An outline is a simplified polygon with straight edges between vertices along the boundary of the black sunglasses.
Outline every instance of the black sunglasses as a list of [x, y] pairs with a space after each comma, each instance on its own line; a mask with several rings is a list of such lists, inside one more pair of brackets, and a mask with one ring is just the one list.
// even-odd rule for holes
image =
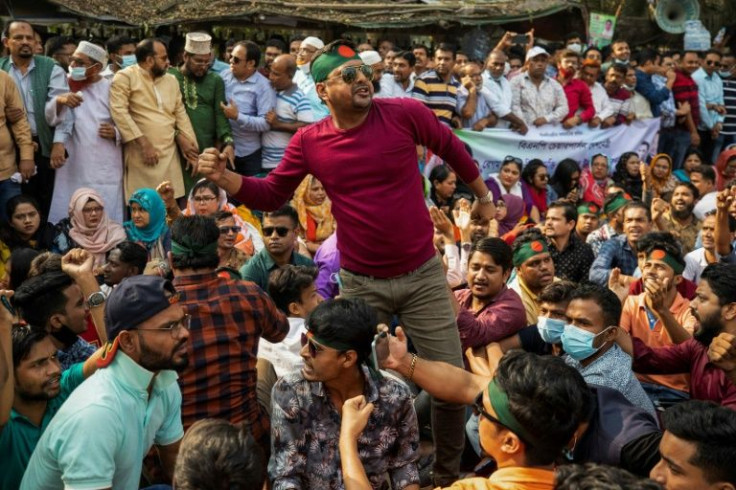
[[502, 422], [495, 417], [486, 412], [483, 406], [483, 392], [480, 392], [476, 398], [473, 404], [473, 409], [475, 416], [480, 415], [484, 417], [488, 420], [496, 424], [501, 426], [517, 435], [517, 436], [521, 438], [518, 434]]
[[270, 237], [275, 230], [279, 237], [285, 237], [290, 230], [289, 228], [280, 226], [269, 226], [263, 228], [263, 232], [265, 237]]
[[230, 59], [232, 64], [239, 64], [242, 60], [240, 58], [233, 56], [232, 55]]
[[241, 231], [241, 227], [239, 226], [220, 226], [219, 229], [220, 234], [226, 234], [230, 232], [237, 234]]
[[713, 65], [717, 67], [718, 67], [722, 66], [720, 62], [716, 61], [708, 60], [706, 60], [706, 65], [710, 66]]
[[369, 80], [371, 80], [373, 76], [374, 71], [372, 66], [363, 64], [364, 65], [357, 65], [345, 67], [340, 70], [340, 75], [343, 81], [347, 84], [352, 84], [356, 79], [359, 71]]
[[503, 164], [511, 163], [512, 162], [516, 163], [520, 166], [523, 166], [523, 163], [521, 159], [516, 157], [510, 156], [506, 156], [503, 161]]

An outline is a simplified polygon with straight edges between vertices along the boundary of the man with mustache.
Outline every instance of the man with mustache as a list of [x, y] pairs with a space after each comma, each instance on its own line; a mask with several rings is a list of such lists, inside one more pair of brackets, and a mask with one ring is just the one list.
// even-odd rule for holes
[[[477, 198], [472, 209], [488, 220], [496, 215], [493, 198], [461, 141], [422, 103], [412, 99], [372, 99], [372, 68], [362, 62], [351, 43], [339, 40], [325, 47], [311, 62], [317, 93], [331, 112], [331, 116], [297, 131], [286, 150], [280, 165], [264, 179], [245, 178], [225, 169], [225, 157], [214, 149], [207, 149], [200, 157], [199, 170], [245, 205], [269, 211], [279, 208], [288, 199], [307, 174], [312, 174], [322, 183], [332, 202], [332, 211], [337, 221], [337, 240], [341, 263], [342, 297], [361, 297], [378, 310], [381, 321], [387, 322], [396, 313], [420, 352], [462, 367], [460, 341], [441, 262], [436, 256], [433, 244], [433, 227], [424, 199], [422, 177], [417, 171], [417, 145], [426, 146], [449, 163]], [[434, 430], [437, 459], [434, 470], [435, 482], [440, 485], [457, 479], [463, 442], [464, 407], [436, 402]]]
[[516, 277], [509, 283], [509, 288], [517, 292], [521, 299], [525, 309], [527, 325], [536, 325], [538, 321], [539, 303], [538, 296], [545, 287], [557, 280], [555, 276], [555, 265], [544, 236], [538, 229], [534, 228], [524, 231], [517, 237], [513, 244], [513, 264], [517, 272]]
[[59, 410], [41, 437], [31, 458], [20, 489], [61, 489], [66, 488], [135, 489], [139, 487], [143, 458], [153, 445], [157, 447], [166, 476], [170, 481], [183, 432], [181, 421], [181, 394], [175, 373], [188, 365], [189, 317], [171, 283], [162, 278], [153, 276], [135, 276], [126, 279], [112, 292], [105, 305], [107, 343], [98, 362], [98, 371], [74, 391]]
[[[63, 372], [56, 355], [57, 349], [48, 331], [24, 326], [12, 326], [12, 317], [6, 308], [0, 307], [0, 343], [6, 354], [4, 360], [9, 376], [4, 385], [0, 383], [0, 451], [4, 456], [0, 460], [0, 487], [9, 490], [17, 490], [32, 453], [45, 429], [72, 392], [87, 378], [96, 371], [98, 355], [92, 356], [83, 363], [75, 364]], [[13, 292], [0, 291], [6, 298]]]
[[699, 193], [696, 187], [690, 182], [681, 182], [674, 189], [669, 204], [659, 198], [654, 198], [652, 202], [652, 220], [656, 228], [662, 231], [668, 231], [677, 236], [682, 248], [682, 253], [687, 254], [693, 250], [702, 225], [701, 221], [693, 214], [695, 203], [699, 197]]

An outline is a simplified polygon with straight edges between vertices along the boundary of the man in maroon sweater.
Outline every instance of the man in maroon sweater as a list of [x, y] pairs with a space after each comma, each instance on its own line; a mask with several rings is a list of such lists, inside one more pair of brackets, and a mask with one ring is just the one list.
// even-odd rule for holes
[[[246, 178], [226, 169], [226, 158], [215, 149], [208, 149], [200, 156], [198, 170], [248, 207], [267, 211], [275, 209], [287, 201], [308, 173], [321, 181], [332, 202], [332, 211], [338, 223], [337, 240], [341, 258], [341, 294], [346, 297], [361, 297], [378, 310], [380, 320], [387, 322], [397, 314], [420, 354], [436, 360], [444, 360], [462, 368], [460, 342], [442, 265], [435, 255], [433, 244], [433, 227], [424, 200], [422, 180], [417, 168], [416, 145], [426, 146], [446, 161], [477, 197], [473, 210], [486, 219], [493, 219], [495, 211], [492, 198], [472, 159], [460, 141], [422, 104], [411, 99], [372, 99], [371, 68], [363, 64], [351, 44], [344, 41], [336, 41], [324, 47], [311, 63], [318, 95], [330, 110], [331, 117], [301, 129], [293, 137], [279, 166], [264, 179]], [[436, 451], [435, 484], [442, 486], [457, 479], [463, 442], [464, 407], [434, 400], [433, 423]]]

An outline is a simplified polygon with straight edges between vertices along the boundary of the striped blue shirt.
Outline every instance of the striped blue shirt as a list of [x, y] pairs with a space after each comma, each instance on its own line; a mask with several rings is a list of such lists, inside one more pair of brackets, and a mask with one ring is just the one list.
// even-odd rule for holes
[[[294, 83], [289, 89], [277, 93], [275, 111], [278, 121], [288, 123], [301, 122], [310, 123], [314, 121], [310, 101]], [[262, 134], [262, 165], [264, 169], [275, 168], [280, 162], [293, 133], [282, 131], [270, 130]]]

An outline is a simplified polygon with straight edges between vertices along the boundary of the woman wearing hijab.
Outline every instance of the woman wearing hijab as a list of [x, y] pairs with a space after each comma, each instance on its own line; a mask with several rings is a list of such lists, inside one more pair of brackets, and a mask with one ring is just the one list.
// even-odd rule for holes
[[734, 180], [736, 177], [736, 148], [733, 149], [725, 150], [719, 156], [716, 163], [716, 181], [717, 191], [723, 191], [727, 184]]
[[663, 152], [653, 157], [646, 172], [645, 189], [648, 204], [655, 197], [662, 197], [663, 194], [673, 191], [677, 184], [677, 180], [672, 174], [673, 167], [671, 157]]
[[505, 213], [497, 213], [498, 229], [498, 236], [502, 237], [514, 229], [518, 225], [524, 222], [525, 206], [523, 199], [515, 195], [505, 193], [497, 203], [498, 209], [505, 209]]
[[293, 206], [298, 213], [301, 233], [306, 243], [306, 247], [313, 256], [321, 244], [335, 231], [336, 223], [331, 211], [331, 202], [327, 196], [321, 183], [313, 175], [308, 175], [302, 182], [295, 192]]
[[166, 222], [166, 211], [164, 203], [160, 196], [154, 189], [143, 188], [134, 192], [128, 203], [131, 209], [131, 220], [124, 223], [124, 228], [127, 234], [128, 239], [140, 244], [146, 248], [149, 261], [154, 260], [167, 261], [167, 253], [171, 248], [171, 241], [170, 232]]
[[601, 209], [606, 195], [606, 188], [613, 182], [609, 177], [609, 161], [607, 156], [602, 154], [597, 154], [592, 157], [590, 167], [583, 169], [580, 181], [583, 195], [583, 201], [595, 203]]
[[74, 192], [68, 206], [68, 217], [60, 221], [56, 226], [57, 233], [51, 250], [62, 255], [73, 248], [82, 248], [93, 255], [96, 267], [102, 266], [105, 262], [107, 252], [126, 239], [126, 233], [122, 225], [111, 220], [106, 213], [104, 200], [100, 194], [91, 188], [81, 188]]
[[235, 240], [235, 248], [245, 253], [248, 259], [264, 248], [264, 243], [258, 228], [241, 217], [237, 208], [228, 202], [226, 192], [214, 183], [205, 179], [200, 179], [191, 190], [189, 194], [186, 207], [183, 212], [179, 208], [174, 198], [173, 189], [169, 181], [165, 181], [157, 187], [157, 191], [164, 201], [166, 208], [167, 218], [169, 223], [181, 216], [192, 216], [196, 215], [214, 217], [218, 213], [223, 211], [231, 213], [235, 223], [233, 228], [237, 229]]
[[6, 204], [6, 214], [9, 219], [0, 225], [0, 277], [4, 276], [4, 270], [5, 264], [14, 250], [25, 247], [40, 251], [52, 249], [55, 232], [53, 225], [49, 224], [41, 214], [38, 202], [31, 196], [24, 194], [20, 194], [9, 199]]
[[619, 157], [613, 177], [614, 183], [621, 188], [635, 200], [641, 200], [643, 195], [643, 184], [640, 169], [641, 162], [637, 152], [626, 152]]

